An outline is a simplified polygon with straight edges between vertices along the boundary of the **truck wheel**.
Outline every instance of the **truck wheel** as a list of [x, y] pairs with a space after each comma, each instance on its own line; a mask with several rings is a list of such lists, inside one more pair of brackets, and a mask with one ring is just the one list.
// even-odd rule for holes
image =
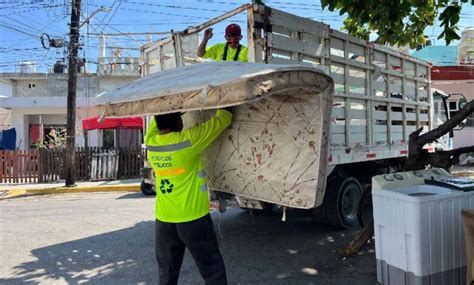
[[141, 184], [141, 192], [145, 195], [149, 196], [150, 195], [156, 195], [156, 193], [154, 189], [153, 190], [153, 185], [145, 182], [146, 181], [142, 181]]
[[366, 189], [363, 194], [359, 205], [358, 214], [358, 221], [361, 227], [363, 227], [369, 223], [373, 218], [373, 211], [372, 198], [371, 189]]
[[328, 224], [341, 228], [346, 229], [353, 227], [358, 223], [358, 208], [362, 194], [362, 188], [359, 182], [354, 177], [339, 177], [329, 182], [326, 188], [326, 193], [322, 207], [323, 213]]

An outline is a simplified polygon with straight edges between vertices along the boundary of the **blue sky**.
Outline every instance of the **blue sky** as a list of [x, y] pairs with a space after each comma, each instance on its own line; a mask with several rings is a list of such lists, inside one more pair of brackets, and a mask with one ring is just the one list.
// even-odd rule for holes
[[[174, 1], [162, 0], [158, 1], [142, 0], [110, 0], [104, 1], [82, 0], [82, 14], [84, 18], [91, 14], [101, 6], [112, 7], [111, 11], [97, 13], [91, 20], [89, 25], [84, 25], [81, 31], [81, 41], [84, 45], [81, 56], [95, 62], [98, 54], [98, 40], [96, 36], [87, 35], [87, 30], [91, 33], [148, 32], [161, 32], [173, 30], [182, 30], [190, 26], [196, 25], [226, 12], [248, 2], [239, 0], [226, 1], [222, 0], [210, 0], [192, 1], [188, 0]], [[31, 1], [21, 0], [0, 0], [0, 72], [15, 72], [15, 64], [21, 60], [28, 60], [37, 62], [37, 71], [44, 72], [57, 60], [65, 56], [61, 49], [43, 49], [38, 35], [45, 33], [53, 37], [68, 39], [68, 23], [70, 19], [70, 0], [35, 0]], [[303, 0], [292, 1], [288, 0], [264, 1], [268, 6], [301, 16], [324, 22], [334, 29], [340, 29], [344, 17], [336, 13], [321, 10], [320, 0], [311, 1]], [[138, 48], [146, 42], [146, 36], [107, 37], [107, 44], [110, 48], [106, 51], [109, 56], [112, 47], [123, 47], [123, 56], [139, 56]], [[241, 14], [215, 27], [214, 36], [210, 43], [222, 41], [224, 27], [230, 22], [235, 22], [245, 26], [246, 14]], [[464, 6], [460, 22], [461, 29], [470, 25], [474, 27], [474, 7], [468, 4]], [[441, 30], [438, 26], [427, 28], [426, 33], [434, 40]], [[444, 45], [444, 41], [436, 40], [435, 45]], [[95, 71], [95, 65], [89, 65], [89, 71]], [[159, 38], [155, 35], [154, 40]]]

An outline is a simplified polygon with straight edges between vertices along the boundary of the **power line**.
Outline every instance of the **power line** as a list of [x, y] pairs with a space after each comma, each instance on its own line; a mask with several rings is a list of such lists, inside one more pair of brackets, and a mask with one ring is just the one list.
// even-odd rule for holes
[[149, 6], [161, 7], [175, 9], [191, 10], [196, 11], [204, 11], [215, 12], [224, 13], [228, 11], [213, 9], [202, 8], [192, 7], [186, 7], [174, 5], [165, 5], [161, 4], [149, 3], [133, 1], [129, 1], [125, 0], [125, 3], [130, 4], [148, 5]]
[[33, 32], [37, 32], [39, 31], [38, 29], [33, 27], [29, 25], [12, 18], [8, 16], [5, 16], [5, 18], [9, 20], [19, 24]]
[[65, 22], [62, 22], [61, 28], [53, 25], [65, 20], [64, 19], [68, 16], [66, 15], [62, 15], [61, 17], [53, 16], [55, 17], [50, 17], [46, 11], [48, 24], [46, 25], [45, 26], [43, 21], [35, 18], [36, 17], [32, 17], [28, 20], [34, 25], [40, 26], [42, 31], [40, 32], [44, 32], [44, 29], [48, 28], [53, 30], [56, 33], [61, 35], [66, 34], [66, 30], [67, 26]]
[[[22, 9], [26, 8], [24, 4], [18, 4], [18, 5], [7, 7], [0, 7], [0, 10], [11, 9]], [[30, 7], [27, 8], [36, 7], [38, 7], [33, 5]]]
[[16, 49], [12, 49], [0, 47], [0, 51], [4, 52], [13, 51], [19, 51], [34, 50], [45, 50], [42, 48], [26, 48]]
[[[58, 20], [56, 19], [48, 23], [42, 27], [40, 28], [39, 33], [41, 33], [45, 32], [45, 29]], [[28, 40], [26, 39], [28, 38], [21, 40], [21, 42], [11, 45], [10, 47], [14, 47], [26, 42], [30, 41], [32, 39]]]
[[[9, 4], [16, 3], [12, 1], [0, 1], [0, 4]], [[30, 2], [16, 2], [18, 4], [32, 4], [33, 1], [28, 1]]]
[[[138, 40], [128, 35], [124, 35], [127, 37], [131, 39], [131, 41], [134, 41], [140, 44], [140, 45], [143, 44], [143, 41], [141, 42]], [[107, 26], [112, 29], [116, 31], [121, 34], [126, 34], [124, 33], [119, 30], [108, 24], [104, 25]], [[89, 24], [90, 27], [97, 33], [98, 33], [97, 29], [91, 24]], [[92, 20], [94, 19], [90, 19], [90, 23]]]
[[[40, 10], [44, 8], [42, 7], [39, 7], [31, 9], [18, 12], [14, 13], [0, 15], [0, 17], [9, 16], [13, 15], [20, 14], [32, 11]], [[63, 5], [52, 5], [54, 6], [50, 6], [47, 8], [54, 7], [58, 7]]]
[[114, 0], [113, 4], [112, 2], [111, 8], [107, 11], [105, 16], [103, 17], [98, 25], [99, 27], [102, 24], [109, 14], [110, 12], [114, 7], [114, 6], [117, 1], [118, 0]]
[[87, 35], [96, 36], [115, 36], [140, 35], [164, 35], [172, 33], [170, 32], [134, 32], [128, 33], [128, 32], [126, 33], [90, 33]]
[[[121, 0], [115, 9], [112, 15], [109, 19], [107, 23], [104, 26], [101, 31], [102, 32], [105, 28], [106, 25], [107, 27], [114, 16], [115, 16], [120, 7], [122, 3], [122, 2]], [[110, 10], [109, 11], [110, 13]]]
[[[13, 57], [16, 58], [20, 56], [24, 57], [28, 57], [29, 60], [33, 58], [38, 61], [40, 66], [44, 64], [48, 65], [51, 61], [56, 59], [58, 52], [56, 52], [56, 57], [48, 57], [48, 52], [46, 51], [44, 56], [36, 55], [31, 53], [38, 53], [42, 51], [37, 50], [33, 50], [28, 53], [14, 52], [9, 52], [18, 55]], [[33, 24], [37, 23], [40, 28], [36, 30], [40, 32], [37, 34], [43, 33], [47, 28], [56, 23], [62, 20], [65, 16], [63, 17], [56, 17], [51, 21], [50, 21], [44, 26], [43, 23], [39, 23], [34, 17], [30, 17], [29, 22], [30, 20]], [[24, 45], [29, 42], [33, 40], [39, 44], [37, 36], [32, 39], [31, 38], [25, 38], [12, 45], [9, 46], [9, 49], [20, 45]], [[44, 7], [47, 8], [54, 6], [63, 6], [61, 5], [54, 5], [47, 7]], [[24, 24], [31, 28], [31, 26]], [[22, 22], [16, 21], [20, 23]]]
[[18, 31], [17, 32], [25, 34], [31, 36], [31, 37], [40, 38], [38, 35], [32, 34], [28, 32], [24, 31], [14, 27], [6, 25], [5, 23], [0, 23], [0, 26], [5, 28], [10, 29], [14, 31]]
[[[165, 13], [152, 11], [144, 10], [133, 9], [127, 8], [122, 8], [124, 7], [120, 8], [123, 10], [132, 11], [143, 13], [148, 13], [161, 15], [172, 16], [188, 18], [202, 19], [206, 19], [208, 18], [198, 16], [194, 16], [178, 14]], [[94, 6], [99, 7], [100, 5], [89, 4], [90, 6]]]

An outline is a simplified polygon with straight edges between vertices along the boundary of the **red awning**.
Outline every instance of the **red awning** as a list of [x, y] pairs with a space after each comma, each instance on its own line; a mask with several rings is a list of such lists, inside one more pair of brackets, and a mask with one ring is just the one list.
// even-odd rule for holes
[[431, 70], [431, 80], [474, 80], [474, 66], [470, 65], [459, 65], [457, 66], [433, 66]]
[[97, 117], [87, 118], [82, 120], [83, 130], [107, 129], [125, 128], [128, 129], [139, 129], [143, 128], [144, 123], [142, 117], [135, 117], [113, 118], [105, 118], [104, 122], [99, 123], [98, 120], [99, 116], [95, 116]]

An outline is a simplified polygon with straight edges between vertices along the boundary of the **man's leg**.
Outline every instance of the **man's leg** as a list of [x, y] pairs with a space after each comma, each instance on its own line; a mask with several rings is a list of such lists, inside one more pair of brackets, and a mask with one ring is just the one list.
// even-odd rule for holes
[[210, 215], [209, 214], [201, 218], [190, 222], [177, 224], [178, 234], [192, 255], [199, 270], [207, 285], [222, 285], [227, 284], [227, 281], [225, 267], [218, 245], [216, 236]]
[[159, 265], [159, 273], [160, 285], [172, 285], [177, 284], [185, 249], [184, 243], [182, 242], [177, 233], [176, 224], [163, 222], [156, 220], [155, 223], [155, 246], [156, 258]]

